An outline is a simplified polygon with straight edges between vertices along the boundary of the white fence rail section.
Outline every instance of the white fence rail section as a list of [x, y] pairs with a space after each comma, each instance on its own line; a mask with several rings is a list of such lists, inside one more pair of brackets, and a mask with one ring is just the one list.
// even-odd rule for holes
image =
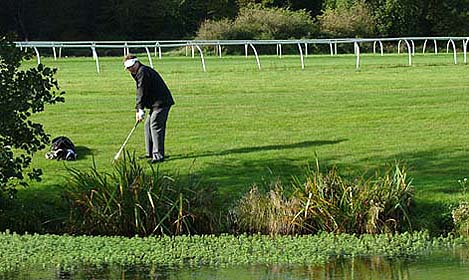
[[[150, 50], [152, 47], [154, 50], [154, 56], [162, 60], [162, 48], [180, 48], [185, 47], [186, 57], [188, 54], [188, 49], [191, 48], [191, 54], [193, 59], [195, 56], [195, 49], [199, 50], [202, 66], [202, 70], [206, 73], [206, 66], [203, 51], [201, 47], [215, 47], [215, 53], [222, 58], [222, 46], [244, 45], [246, 59], [248, 55], [249, 46], [253, 51], [258, 69], [262, 69], [256, 46], [276, 45], [276, 52], [278, 57], [282, 58], [282, 45], [297, 45], [300, 58], [301, 68], [305, 69], [305, 59], [308, 55], [308, 45], [329, 45], [330, 53], [331, 56], [337, 55], [337, 48], [338, 44], [353, 44], [354, 54], [356, 57], [355, 69], [360, 69], [360, 46], [366, 44], [372, 44], [374, 54], [378, 45], [382, 57], [384, 55], [383, 48], [383, 42], [392, 42], [397, 43], [397, 52], [401, 53], [401, 45], [405, 45], [408, 56], [408, 65], [412, 66], [412, 58], [415, 54], [415, 41], [423, 41], [422, 53], [425, 53], [428, 41], [432, 41], [435, 54], [438, 54], [437, 41], [446, 42], [447, 54], [452, 45], [453, 52], [454, 64], [457, 64], [457, 49], [455, 41], [461, 41], [464, 60], [465, 65], [467, 62], [467, 46], [469, 41], [469, 37], [407, 37], [405, 38], [366, 38], [314, 39], [288, 40], [197, 40], [187, 41], [183, 40], [161, 41], [70, 41], [51, 42], [49, 41], [27, 41], [15, 43], [18, 48], [33, 48], [37, 57], [37, 64], [41, 63], [39, 49], [49, 48], [52, 49], [54, 59], [56, 60], [62, 56], [62, 49], [69, 48], [87, 48], [91, 50], [92, 56], [96, 63], [96, 69], [99, 74], [100, 68], [98, 50], [107, 49], [123, 49], [124, 56], [129, 54], [131, 49], [144, 49], [150, 62], [150, 66], [154, 67]], [[57, 58], [57, 48], [59, 49]]]

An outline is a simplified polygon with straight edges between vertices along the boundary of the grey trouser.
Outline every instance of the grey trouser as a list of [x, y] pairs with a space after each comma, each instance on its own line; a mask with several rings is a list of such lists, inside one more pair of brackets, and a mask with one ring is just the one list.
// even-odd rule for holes
[[157, 155], [160, 157], [164, 157], [164, 146], [166, 127], [166, 123], [168, 118], [170, 107], [155, 109], [150, 110], [149, 115], [146, 119], [144, 125], [146, 152], [147, 156]]

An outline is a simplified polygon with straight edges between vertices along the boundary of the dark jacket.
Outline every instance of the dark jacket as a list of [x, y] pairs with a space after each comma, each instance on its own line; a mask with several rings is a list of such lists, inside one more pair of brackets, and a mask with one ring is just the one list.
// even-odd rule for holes
[[136, 110], [145, 108], [152, 109], [166, 108], [173, 105], [174, 101], [169, 89], [158, 72], [151, 68], [145, 65], [141, 64], [136, 73], [132, 75], [136, 82]]

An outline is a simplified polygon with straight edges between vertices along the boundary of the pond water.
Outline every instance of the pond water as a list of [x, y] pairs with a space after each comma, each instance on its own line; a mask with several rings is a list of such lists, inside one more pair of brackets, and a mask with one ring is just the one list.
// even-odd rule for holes
[[442, 279], [461, 280], [469, 280], [469, 250], [464, 250], [447, 252], [434, 252], [427, 255], [414, 258], [400, 258], [390, 259], [378, 256], [374, 257], [339, 258], [322, 265], [312, 266], [287, 266], [283, 265], [263, 266], [245, 266], [181, 268], [135, 267], [127, 268], [115, 266], [101, 267], [83, 267], [79, 269], [67, 270], [52, 268], [32, 268], [0, 274], [0, 279], [109, 279], [172, 279], [176, 280], [195, 279], [235, 279], [239, 280], [262, 279], [296, 280], [301, 279], [345, 279], [349, 280], [358, 279], [362, 280], [371, 279], [387, 279], [406, 280], [411, 279], [438, 280]]

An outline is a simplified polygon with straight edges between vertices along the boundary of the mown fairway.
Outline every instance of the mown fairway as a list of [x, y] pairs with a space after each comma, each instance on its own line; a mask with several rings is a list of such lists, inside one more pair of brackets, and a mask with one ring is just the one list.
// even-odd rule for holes
[[[160, 165], [160, 170], [173, 174], [185, 174], [191, 172], [201, 175], [205, 182], [215, 184], [221, 192], [235, 199], [256, 183], [261, 185], [278, 177], [287, 182], [293, 176], [301, 176], [305, 167], [314, 162], [316, 153], [322, 166], [338, 165], [342, 173], [357, 175], [373, 171], [397, 160], [407, 163], [419, 201], [431, 204], [436, 202], [455, 203], [460, 194], [457, 180], [468, 176], [469, 162], [469, 86], [468, 81], [469, 67], [463, 64], [453, 65], [452, 55], [442, 54], [415, 55], [413, 67], [407, 67], [407, 55], [388, 55], [383, 57], [376, 55], [362, 55], [362, 70], [355, 70], [355, 59], [353, 55], [331, 56], [310, 56], [305, 60], [306, 68], [302, 71], [299, 56], [261, 56], [262, 71], [258, 71], [254, 57], [206, 57], [207, 73], [203, 73], [200, 58], [162, 56], [162, 60], [154, 58], [155, 66], [167, 82], [176, 101], [169, 118], [166, 147], [169, 160]], [[34, 157], [34, 166], [44, 169], [44, 179], [22, 194], [57, 193], [66, 182], [66, 166], [82, 169], [91, 167], [94, 159], [99, 170], [108, 171], [112, 169], [112, 160], [134, 123], [135, 82], [123, 68], [120, 58], [100, 58], [101, 74], [97, 74], [95, 64], [91, 57], [80, 58], [42, 59], [43, 64], [59, 69], [57, 77], [65, 95], [66, 103], [49, 107], [34, 119], [44, 125], [53, 138], [62, 134], [70, 137], [78, 147], [79, 161], [66, 163], [46, 160], [43, 151]], [[144, 154], [143, 125], [140, 125], [126, 148], [139, 156]], [[140, 55], [142, 62], [147, 63], [146, 55]], [[35, 65], [34, 59], [25, 65]]]

